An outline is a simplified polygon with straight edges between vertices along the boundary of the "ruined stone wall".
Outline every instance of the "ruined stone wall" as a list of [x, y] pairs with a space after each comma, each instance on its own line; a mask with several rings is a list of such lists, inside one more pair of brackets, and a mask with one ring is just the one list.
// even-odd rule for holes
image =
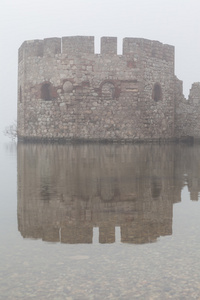
[[181, 95], [182, 91], [181, 82], [177, 91], [176, 111], [175, 122], [175, 136], [178, 138], [187, 138], [192, 137], [195, 139], [199, 140], [200, 138], [200, 117], [199, 119], [200, 113], [200, 83], [194, 83], [191, 88], [188, 100], [187, 100], [182, 96]]
[[72, 37], [54, 38], [24, 42], [19, 50], [18, 117], [18, 136], [20, 140], [49, 139], [111, 141], [126, 141], [170, 139], [174, 138], [174, 47], [154, 41], [134, 38], [124, 38], [123, 43], [123, 55], [117, 55], [117, 38], [104, 36], [101, 40], [101, 54], [94, 54], [94, 37]]

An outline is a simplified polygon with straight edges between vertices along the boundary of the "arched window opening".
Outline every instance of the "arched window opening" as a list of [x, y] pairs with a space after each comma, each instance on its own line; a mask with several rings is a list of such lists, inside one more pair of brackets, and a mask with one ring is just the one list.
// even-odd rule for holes
[[44, 100], [48, 101], [53, 100], [52, 93], [52, 87], [50, 83], [44, 83], [41, 88], [41, 98]]
[[115, 85], [114, 87], [113, 83], [109, 82], [105, 82], [102, 86], [101, 93], [102, 97], [106, 98], [107, 99], [111, 99], [115, 98]]
[[153, 89], [152, 97], [155, 102], [157, 102], [161, 100], [162, 100], [162, 89], [159, 83], [155, 83]]

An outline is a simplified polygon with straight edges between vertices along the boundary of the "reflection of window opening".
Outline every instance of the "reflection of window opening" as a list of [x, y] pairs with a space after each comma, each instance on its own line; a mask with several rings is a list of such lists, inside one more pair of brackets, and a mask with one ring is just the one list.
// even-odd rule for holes
[[22, 90], [20, 85], [19, 94], [19, 101], [22, 102]]
[[160, 179], [158, 178], [152, 178], [151, 187], [151, 192], [152, 198], [157, 198], [161, 195], [162, 187], [162, 183]]
[[48, 184], [45, 184], [41, 186], [41, 200], [48, 201], [50, 201], [51, 195], [51, 193], [50, 193]]
[[41, 97], [42, 99], [47, 101], [52, 100], [52, 96], [51, 85], [50, 83], [44, 83], [41, 88]]
[[152, 97], [155, 102], [157, 102], [161, 100], [162, 100], [162, 91], [161, 87], [159, 83], [156, 83], [153, 88], [153, 92]]

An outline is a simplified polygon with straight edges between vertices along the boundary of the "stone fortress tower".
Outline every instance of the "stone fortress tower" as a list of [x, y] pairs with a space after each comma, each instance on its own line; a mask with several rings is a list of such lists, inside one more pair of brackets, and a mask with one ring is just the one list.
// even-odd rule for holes
[[93, 141], [117, 141], [124, 142], [170, 140], [174, 140], [189, 136], [195, 139], [200, 138], [200, 83], [194, 83], [190, 91], [189, 100], [185, 99], [182, 92], [182, 82], [175, 77], [174, 70], [174, 46], [166, 45], [159, 42], [140, 38], [123, 38], [123, 55], [117, 55], [117, 37], [101, 37], [101, 54], [94, 54], [94, 37], [88, 36], [72, 36], [74, 37], [50, 38], [39, 40], [27, 41], [23, 43], [19, 50], [18, 99], [18, 139], [23, 141], [34, 140]]

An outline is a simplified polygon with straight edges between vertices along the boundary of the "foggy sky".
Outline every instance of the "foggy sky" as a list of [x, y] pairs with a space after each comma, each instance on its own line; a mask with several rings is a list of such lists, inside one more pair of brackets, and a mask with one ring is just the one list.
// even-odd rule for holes
[[99, 42], [101, 36], [114, 36], [118, 37], [118, 53], [122, 53], [122, 39], [125, 37], [140, 37], [158, 41], [175, 46], [175, 73], [179, 79], [183, 80], [184, 92], [185, 96], [187, 96], [192, 83], [200, 80], [200, 19], [199, 15], [200, 9], [200, 0], [194, 0], [97, 0], [8, 0], [0, 0], [0, 64], [1, 68], [0, 77], [0, 89], [1, 93], [0, 102], [0, 136], [1, 140], [3, 136], [2, 132], [5, 127], [10, 124], [16, 119], [17, 111], [17, 65], [18, 49], [24, 40], [42, 39], [49, 37], [57, 37], [79, 35], [86, 35], [95, 36], [95, 47], [97, 54], [99, 51]]

